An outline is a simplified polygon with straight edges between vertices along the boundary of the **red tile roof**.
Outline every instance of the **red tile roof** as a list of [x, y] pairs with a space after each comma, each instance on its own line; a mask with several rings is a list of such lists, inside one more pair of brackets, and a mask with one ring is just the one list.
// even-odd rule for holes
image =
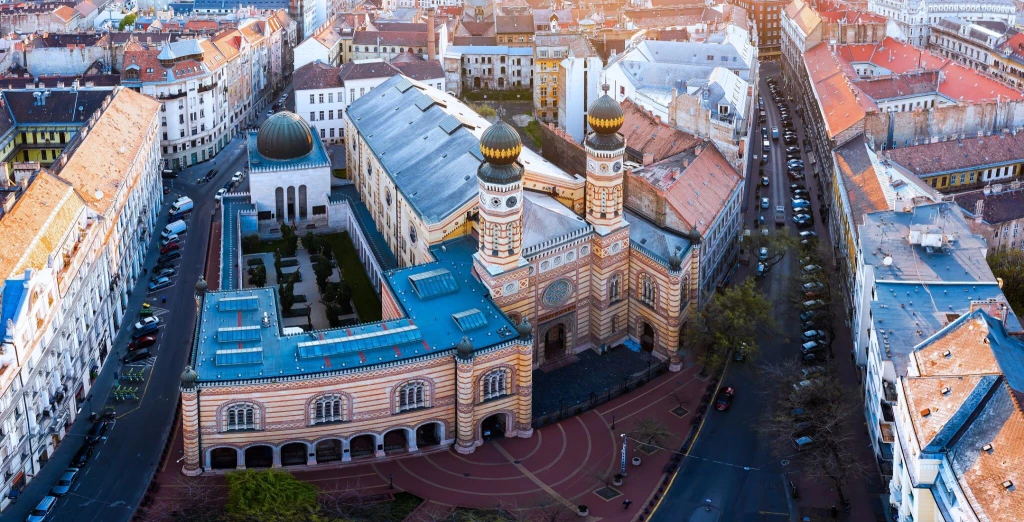
[[871, 212], [882, 211], [890, 209], [877, 174], [867, 151], [866, 145], [863, 139], [854, 139], [833, 150], [833, 156], [841, 174], [844, 187], [851, 206], [849, 210], [855, 222], [854, 226], [861, 223], [862, 216]]
[[1024, 133], [1019, 132], [1015, 134], [1006, 134], [945, 141], [892, 149], [882, 152], [881, 156], [901, 166], [913, 174], [923, 177], [943, 172], [955, 172], [998, 164], [1005, 164], [1024, 161]]
[[[738, 185], [742, 182], [742, 178], [712, 143], [708, 142], [702, 149], [697, 151], [697, 156], [678, 175], [666, 192], [666, 199], [671, 206], [691, 228], [696, 228], [703, 236], [714, 223], [719, 214], [724, 210]], [[672, 163], [673, 157], [663, 161]]]
[[833, 138], [854, 126], [862, 123], [868, 110], [877, 111], [877, 106], [855, 86], [848, 79], [841, 63], [829, 50], [827, 44], [823, 42], [804, 53], [804, 64], [816, 95], [829, 136]]
[[631, 153], [640, 156], [651, 153], [653, 162], [661, 161], [666, 158], [693, 148], [704, 140], [656, 120], [652, 114], [629, 99], [625, 99], [621, 104], [624, 114], [624, 122], [620, 132], [626, 140], [626, 144]]

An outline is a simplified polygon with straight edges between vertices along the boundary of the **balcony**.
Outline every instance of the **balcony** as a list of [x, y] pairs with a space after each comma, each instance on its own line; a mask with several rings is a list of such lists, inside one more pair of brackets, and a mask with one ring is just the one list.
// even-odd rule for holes
[[[894, 425], [889, 422], [879, 421], [879, 442], [880, 442], [879, 446], [894, 444], [895, 434]], [[890, 446], [889, 453], [888, 459], [892, 459], [892, 451]]]
[[896, 389], [895, 384], [887, 381], [883, 381], [883, 389], [885, 401], [892, 403], [898, 402], [898, 395]]
[[885, 423], [894, 423], [894, 413], [891, 404], [883, 401], [879, 403], [883, 419]]

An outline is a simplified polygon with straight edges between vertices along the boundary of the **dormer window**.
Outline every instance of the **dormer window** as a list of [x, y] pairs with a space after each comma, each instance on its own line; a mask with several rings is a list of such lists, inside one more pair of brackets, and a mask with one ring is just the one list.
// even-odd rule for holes
[[719, 104], [718, 109], [719, 114], [724, 115], [722, 116], [729, 115], [730, 111], [730, 107], [727, 105], [720, 105]]

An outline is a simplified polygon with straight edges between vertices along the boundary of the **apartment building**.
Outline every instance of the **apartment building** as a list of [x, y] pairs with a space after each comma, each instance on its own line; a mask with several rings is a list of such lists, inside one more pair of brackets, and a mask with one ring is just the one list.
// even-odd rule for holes
[[983, 237], [990, 249], [1024, 249], [1024, 185], [1019, 179], [1008, 183], [996, 183], [979, 190], [974, 190], [955, 194], [952, 198], [960, 207], [974, 233]]
[[30, 111], [53, 118], [57, 127], [76, 120], [74, 136], [60, 144], [63, 152], [47, 169], [36, 166], [20, 179], [4, 178], [7, 211], [0, 218], [0, 273], [4, 279], [0, 311], [0, 506], [7, 506], [10, 491], [22, 488], [44, 465], [65, 436], [112, 347], [112, 341], [123, 319], [129, 293], [139, 278], [161, 200], [160, 103], [122, 87], [111, 89], [54, 89], [46, 91], [5, 90], [0, 116], [5, 164], [20, 153], [12, 142], [29, 133], [20, 122]]
[[[535, 43], [532, 55], [533, 69], [532, 73], [533, 85], [534, 117], [542, 123], [558, 123], [559, 106], [558, 104], [559, 94], [558, 82], [560, 63], [569, 53], [570, 46], [578, 39], [585, 39], [584, 35], [543, 32], [538, 30], [534, 38]], [[534, 10], [535, 19], [539, 10]]]
[[[859, 322], [868, 339], [865, 386], [866, 422], [881, 474], [889, 482], [890, 502], [897, 520], [907, 522], [941, 515], [944, 520], [1002, 520], [995, 513], [1008, 513], [1024, 505], [1013, 496], [996, 499], [987, 495], [1006, 493], [1001, 483], [1010, 478], [986, 464], [982, 472], [974, 465], [991, 451], [983, 447], [991, 442], [1004, 464], [1024, 457], [1017, 447], [997, 443], [1003, 422], [984, 421], [993, 413], [985, 411], [1003, 400], [998, 388], [1018, 386], [1003, 356], [1019, 357], [1021, 345], [1007, 336], [1024, 334], [1020, 321], [1007, 304], [999, 283], [984, 260], [988, 248], [983, 237], [973, 234], [955, 203], [943, 202], [867, 214], [860, 228], [858, 283], [863, 288]], [[982, 431], [993, 436], [982, 441]]]
[[999, 134], [958, 138], [941, 141], [937, 139], [932, 142], [891, 149], [881, 152], [882, 157], [895, 167], [919, 178], [941, 192], [952, 193], [981, 188], [994, 183], [1009, 183], [1024, 176], [1024, 132], [1006, 131]]
[[212, 159], [242, 130], [256, 120], [261, 111], [274, 102], [270, 93], [282, 83], [286, 68], [287, 48], [295, 44], [287, 27], [290, 22], [282, 10], [264, 17], [246, 20], [234, 28], [222, 31], [211, 37], [188, 38], [154, 44], [145, 44], [137, 40], [126, 44], [122, 80], [123, 85], [161, 101], [161, 144], [165, 168], [179, 169]]
[[955, 17], [947, 17], [932, 24], [927, 46], [937, 54], [971, 68], [987, 73], [995, 64], [995, 56], [999, 48], [1007, 39], [1006, 31], [1011, 27], [1001, 22], [973, 22]]
[[733, 0], [729, 2], [742, 8], [748, 13], [756, 28], [756, 34], [757, 56], [763, 61], [778, 61], [781, 57], [782, 34], [781, 19], [783, 15], [783, 11], [790, 2], [786, 0]]
[[455, 45], [447, 47], [444, 57], [444, 66], [448, 88], [459, 96], [464, 92], [482, 90], [523, 90], [532, 88], [534, 67], [533, 51], [530, 47], [490, 46], [460, 46]]
[[897, 37], [916, 47], [923, 47], [928, 44], [933, 25], [943, 19], [952, 17], [968, 21], [984, 21], [1001, 22], [1012, 27], [1014, 23], [1016, 8], [1013, 0], [987, 0], [971, 2], [940, 0], [927, 0], [920, 2], [910, 2], [903, 0], [868, 0], [868, 10], [890, 19]]

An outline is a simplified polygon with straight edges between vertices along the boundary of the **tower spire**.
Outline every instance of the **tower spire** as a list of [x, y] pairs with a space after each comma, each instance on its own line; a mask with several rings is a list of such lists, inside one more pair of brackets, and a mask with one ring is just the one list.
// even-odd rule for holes
[[478, 252], [482, 262], [499, 271], [503, 271], [517, 267], [521, 258], [523, 219], [523, 166], [517, 161], [522, 145], [518, 132], [505, 122], [500, 120], [485, 131], [481, 137], [479, 146], [485, 160], [478, 169], [480, 224]]
[[605, 93], [592, 104], [588, 111], [587, 122], [593, 131], [584, 142], [588, 159], [587, 165], [586, 219], [603, 235], [622, 227], [625, 222], [622, 217], [624, 196], [622, 162], [625, 150], [625, 141], [618, 131], [624, 123], [624, 114], [620, 104], [608, 95], [609, 85], [605, 84], [601, 87]]

